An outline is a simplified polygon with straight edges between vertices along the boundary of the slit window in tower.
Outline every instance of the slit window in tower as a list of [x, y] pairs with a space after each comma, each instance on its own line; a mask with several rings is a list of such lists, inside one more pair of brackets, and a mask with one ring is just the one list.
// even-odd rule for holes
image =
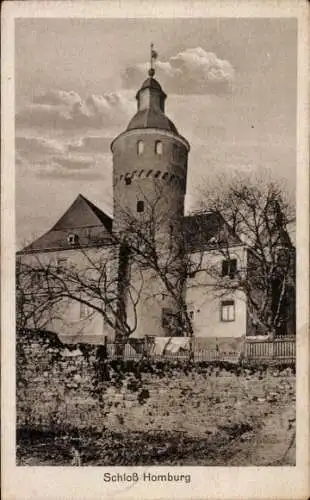
[[137, 153], [140, 157], [143, 154], [144, 150], [144, 142], [141, 140], [140, 139], [137, 143]]
[[156, 141], [155, 146], [155, 153], [158, 155], [162, 155], [163, 153], [163, 143], [160, 141]]
[[131, 183], [131, 178], [129, 177], [125, 177], [125, 181], [126, 185], [130, 185]]
[[138, 202], [137, 200], [137, 212], [143, 212], [144, 210], [144, 201], [139, 200]]

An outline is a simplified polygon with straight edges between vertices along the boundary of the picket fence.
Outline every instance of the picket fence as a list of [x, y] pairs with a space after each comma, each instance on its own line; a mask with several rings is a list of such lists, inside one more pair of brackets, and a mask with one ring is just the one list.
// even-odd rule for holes
[[[173, 361], [182, 360], [187, 360], [190, 358], [194, 361], [210, 361], [208, 362], [219, 361], [238, 362], [241, 358], [251, 360], [272, 360], [288, 362], [294, 362], [296, 357], [296, 344], [295, 339], [278, 339], [280, 340], [245, 341], [239, 350], [235, 350], [226, 351], [210, 348], [197, 348], [194, 343], [191, 351], [186, 351], [174, 353], [168, 352], [161, 354], [155, 354], [147, 350], [142, 348], [138, 352], [129, 344], [125, 344], [122, 359], [133, 360], [139, 360], [145, 357], [160, 361], [167, 360]], [[119, 357], [117, 353], [117, 344], [110, 343], [106, 345], [108, 358], [115, 359]]]
[[277, 340], [270, 341], [264, 341], [258, 342], [254, 341], [245, 343], [245, 351], [244, 353], [246, 358], [255, 359], [264, 359], [295, 360], [296, 356], [296, 342], [294, 339], [288, 340], [290, 339], [285, 340], [283, 339]]

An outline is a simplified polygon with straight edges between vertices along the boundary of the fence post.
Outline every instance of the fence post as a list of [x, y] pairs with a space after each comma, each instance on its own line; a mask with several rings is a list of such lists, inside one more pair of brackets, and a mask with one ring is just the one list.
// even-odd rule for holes
[[274, 351], [276, 351], [275, 346], [275, 340], [276, 339], [272, 338], [271, 343], [272, 358], [273, 360], [276, 356], [275, 357], [276, 352]]
[[194, 347], [193, 336], [190, 336], [189, 345], [189, 361], [193, 361], [195, 360]]

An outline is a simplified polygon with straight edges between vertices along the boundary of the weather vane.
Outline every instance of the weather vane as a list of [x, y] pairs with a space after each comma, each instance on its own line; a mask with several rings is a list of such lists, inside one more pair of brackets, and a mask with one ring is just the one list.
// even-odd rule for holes
[[157, 58], [158, 57], [158, 53], [154, 50], [154, 45], [152, 42], [150, 45], [150, 68], [148, 72], [148, 73], [151, 78], [155, 75], [154, 62]]

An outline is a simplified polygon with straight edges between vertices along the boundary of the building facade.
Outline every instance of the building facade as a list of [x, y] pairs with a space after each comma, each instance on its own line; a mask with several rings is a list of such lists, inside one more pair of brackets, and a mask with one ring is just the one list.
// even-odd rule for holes
[[[247, 298], [243, 292], [229, 288], [214, 292], [212, 273], [207, 270], [220, 268], [222, 277], [231, 280], [238, 269], [246, 270], [249, 249], [232, 233], [223, 219], [212, 214], [184, 216], [184, 206], [186, 191], [189, 144], [165, 113], [166, 95], [151, 71], [136, 95], [137, 111], [125, 131], [115, 138], [111, 145], [113, 160], [113, 191], [114, 209], [113, 220], [80, 194], [68, 210], [50, 230], [18, 253], [18, 263], [31, 269], [37, 269], [38, 277], [34, 279], [38, 293], [47, 294], [44, 269], [49, 268], [55, 274], [67, 268], [63, 275], [63, 283], [58, 282], [63, 294], [42, 316], [39, 327], [54, 331], [67, 341], [103, 341], [104, 337], [115, 338], [125, 326], [128, 335], [139, 338], [149, 335], [157, 337], [188, 335], [180, 320], [185, 312], [191, 323], [193, 335], [204, 338], [244, 337], [250, 330], [247, 309]], [[229, 233], [230, 258], [225, 259], [215, 243], [224, 231]], [[188, 259], [189, 255], [193, 270], [188, 272]], [[70, 285], [75, 291], [68, 292]]]

